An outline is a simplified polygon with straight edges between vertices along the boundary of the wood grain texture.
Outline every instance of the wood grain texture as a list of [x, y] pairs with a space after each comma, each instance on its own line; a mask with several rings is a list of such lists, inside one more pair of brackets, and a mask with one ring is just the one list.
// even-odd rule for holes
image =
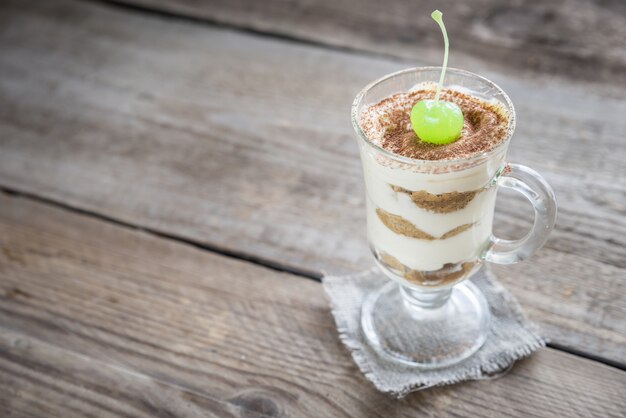
[[[0, 184], [143, 227], [313, 272], [357, 270], [372, 263], [365, 239], [364, 198], [359, 162], [349, 120], [349, 104], [359, 88], [374, 78], [408, 65], [249, 36], [98, 5], [63, 1], [7, 2], [0, 18]], [[532, 319], [540, 322], [553, 342], [626, 364], [626, 302], [619, 296], [624, 294], [626, 227], [626, 178], [615, 174], [623, 172], [626, 101], [602, 96], [597, 90], [556, 79], [527, 81], [488, 72], [484, 73], [507, 89], [517, 106], [519, 128], [510, 150], [511, 161], [523, 162], [543, 173], [556, 190], [560, 211], [557, 226], [545, 249], [529, 262], [496, 270], [504, 283], [514, 292]], [[496, 230], [506, 235], [522, 235], [531, 212], [513, 198], [499, 201]]]
[[203, 416], [200, 412], [221, 416], [376, 417], [517, 416], [522, 417], [619, 416], [625, 409], [626, 372], [548, 348], [517, 364], [508, 376], [492, 382], [481, 381], [417, 392], [398, 402], [378, 392], [361, 376], [338, 337], [320, 283], [214, 254], [185, 245], [20, 198], [0, 196], [0, 202], [0, 381], [10, 384], [0, 386], [0, 404], [27, 415], [48, 405], [61, 415], [160, 416]]
[[260, 2], [246, 0], [115, 0], [115, 3], [123, 3], [219, 23], [341, 47], [375, 52], [439, 64], [441, 59], [441, 35], [429, 14], [437, 8], [443, 11], [452, 46], [451, 65], [466, 68], [468, 63], [479, 59], [509, 74], [549, 73], [579, 79], [609, 81], [618, 85], [626, 84], [626, 50], [623, 43], [626, 38], [626, 4], [618, 0], [555, 0], [548, 2], [536, 0], [502, 2], [497, 0], [470, 0], [461, 2], [453, 0], [393, 0], [382, 2], [374, 0], [271, 0]]
[[[262, 418], [267, 416], [231, 402], [218, 400], [205, 393], [200, 393], [159, 380], [157, 376], [147, 376], [105, 361], [95, 359], [71, 350], [60, 348], [56, 341], [50, 343], [28, 336], [24, 330], [14, 331], [0, 326], [0, 416], [9, 418], [58, 417], [124, 417], [128, 418], [137, 417], [247, 417]], [[27, 294], [13, 289], [8, 292], [10, 298], [28, 298]]]

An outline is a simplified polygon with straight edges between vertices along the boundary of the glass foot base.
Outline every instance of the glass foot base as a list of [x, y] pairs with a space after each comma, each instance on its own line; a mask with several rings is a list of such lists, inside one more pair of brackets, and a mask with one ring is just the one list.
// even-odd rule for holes
[[361, 315], [361, 326], [367, 341], [378, 354], [391, 361], [423, 368], [441, 368], [460, 362], [475, 353], [485, 342], [490, 320], [489, 308], [484, 297], [477, 287], [467, 280], [449, 289], [434, 291], [419, 291], [390, 282], [369, 296], [363, 304]]

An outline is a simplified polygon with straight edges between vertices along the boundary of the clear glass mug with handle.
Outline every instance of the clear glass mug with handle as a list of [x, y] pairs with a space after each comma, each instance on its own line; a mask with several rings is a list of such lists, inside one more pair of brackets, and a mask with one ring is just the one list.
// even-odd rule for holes
[[[446, 88], [460, 91], [491, 103], [497, 103], [508, 115], [508, 125], [505, 137], [495, 148], [468, 158], [453, 160], [418, 160], [396, 155], [382, 148], [366, 136], [359, 123], [362, 109], [396, 93], [406, 92], [423, 83], [435, 83], [440, 76], [441, 67], [424, 67], [404, 70], [386, 76], [368, 85], [357, 95], [352, 108], [352, 123], [357, 134], [367, 194], [367, 228], [370, 247], [381, 270], [391, 281], [367, 298], [362, 309], [361, 326], [369, 344], [380, 354], [396, 362], [426, 368], [446, 367], [469, 357], [484, 344], [490, 321], [489, 307], [480, 291], [468, 279], [485, 263], [510, 264], [526, 259], [544, 244], [556, 221], [556, 201], [552, 189], [538, 173], [522, 165], [507, 163], [506, 154], [515, 126], [515, 112], [509, 97], [497, 85], [482, 77], [459, 69], [447, 69]], [[534, 207], [534, 224], [526, 236], [517, 240], [504, 240], [492, 236], [492, 224], [498, 187], [512, 189], [524, 195]], [[401, 333], [388, 331], [402, 329]]]

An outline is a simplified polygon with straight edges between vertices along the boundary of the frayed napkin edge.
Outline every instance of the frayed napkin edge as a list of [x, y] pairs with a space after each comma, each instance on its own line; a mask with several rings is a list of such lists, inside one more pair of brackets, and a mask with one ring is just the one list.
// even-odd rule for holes
[[[378, 377], [372, 369], [366, 352], [370, 350], [365, 344], [360, 344], [349, 335], [347, 319], [340, 315], [340, 310], [330, 292], [330, 288], [344, 280], [351, 280], [377, 272], [379, 267], [374, 267], [355, 274], [339, 275], [325, 274], [322, 280], [323, 287], [331, 306], [331, 313], [334, 319], [342, 344], [347, 348], [360, 371], [379, 391], [400, 399], [414, 392], [434, 387], [451, 385], [466, 381], [485, 380], [493, 380], [504, 376], [512, 369], [516, 362], [529, 356], [537, 350], [546, 346], [550, 340], [540, 335], [539, 328], [535, 323], [527, 319], [515, 297], [500, 284], [489, 269], [485, 269], [484, 273], [489, 284], [510, 306], [516, 321], [524, 324], [524, 328], [530, 335], [530, 342], [512, 352], [504, 353], [496, 359], [490, 361], [486, 364], [466, 369], [443, 382], [433, 382], [428, 379], [424, 382], [407, 386], [404, 390], [398, 391], [388, 389]], [[375, 356], [384, 362], [385, 360], [379, 357], [372, 351]], [[457, 367], [458, 364], [449, 367]]]

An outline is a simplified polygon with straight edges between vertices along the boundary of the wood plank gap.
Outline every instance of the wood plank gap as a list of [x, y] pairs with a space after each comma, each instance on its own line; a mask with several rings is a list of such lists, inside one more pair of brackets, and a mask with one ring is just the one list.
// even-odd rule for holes
[[547, 342], [547, 347], [574, 355], [580, 357], [605, 364], [605, 365], [616, 368], [620, 370], [626, 371], [626, 364], [608, 359], [586, 352], [569, 347], [557, 343]]
[[191, 23], [197, 25], [209, 26], [218, 29], [224, 29], [265, 38], [282, 41], [294, 44], [304, 45], [316, 47], [322, 49], [329, 50], [367, 57], [382, 58], [394, 62], [406, 62], [406, 58], [394, 54], [377, 51], [373, 51], [363, 48], [358, 48], [334, 44], [306, 38], [300, 37], [286, 33], [266, 31], [229, 23], [208, 17], [197, 17], [186, 14], [152, 8], [136, 4], [131, 4], [123, 1], [113, 0], [85, 0], [89, 2], [128, 11], [161, 18]]
[[[471, 7], [461, 7], [453, 12], [451, 27], [463, 29], [452, 34], [454, 39], [463, 38], [459, 45], [461, 50], [468, 53], [466, 58], [503, 64], [499, 67], [505, 71], [518, 70], [532, 70], [524, 75], [532, 78], [537, 74], [551, 76], [558, 73], [572, 79], [587, 82], [591, 80], [620, 84], [617, 80], [622, 74], [623, 61], [619, 55], [599, 52], [599, 46], [608, 45], [607, 52], [618, 48], [619, 27], [624, 22], [616, 20], [622, 11], [617, 4], [593, 2], [582, 0], [561, 1], [548, 6], [537, 0], [523, 7], [513, 4], [501, 5], [495, 0], [473, 2]], [[148, 13], [156, 11], [169, 16], [186, 17], [265, 36], [274, 34], [279, 37], [346, 51], [356, 51], [394, 58], [422, 59], [427, 55], [431, 64], [439, 63], [439, 39], [434, 31], [424, 34], [421, 27], [432, 23], [425, 12], [433, 9], [438, 4], [430, 0], [420, 0], [409, 5], [396, 2], [381, 8], [373, 1], [360, 3], [357, 11], [347, 0], [322, 4], [304, 1], [270, 1], [262, 8], [248, 7], [242, 2], [215, 1], [207, 3], [188, 0], [99, 0], [133, 8]], [[584, 20], [594, 35], [584, 41], [569, 41], [577, 37], [578, 29], [571, 21], [579, 22]], [[428, 47], [432, 51], [416, 53], [413, 49], [416, 43]]]
[[[320, 282], [323, 274], [293, 267], [270, 260], [255, 256], [242, 252], [234, 251], [203, 243], [190, 239], [152, 229], [139, 226], [126, 222], [95, 212], [75, 207], [68, 204], [44, 197], [10, 188], [0, 185], [0, 191], [5, 194], [37, 202], [110, 223], [123, 227], [136, 230], [161, 238], [188, 245], [201, 250], [207, 251], [231, 258], [244, 261], [276, 271], [289, 273], [299, 277], [310, 279]], [[626, 372], [626, 364], [556, 343], [547, 343], [549, 348], [610, 366]]]
[[59, 208], [75, 213], [105, 221], [120, 226], [136, 230], [162, 238], [172, 240], [181, 243], [206, 251], [212, 252], [226, 257], [244, 261], [276, 271], [289, 273], [301, 277], [317, 281], [321, 281], [323, 274], [281, 263], [273, 260], [255, 256], [245, 252], [232, 250], [215, 245], [208, 244], [174, 234], [140, 226], [111, 217], [104, 214], [81, 208], [49, 198], [3, 186], [0, 183], [0, 192], [8, 195], [22, 198]]

